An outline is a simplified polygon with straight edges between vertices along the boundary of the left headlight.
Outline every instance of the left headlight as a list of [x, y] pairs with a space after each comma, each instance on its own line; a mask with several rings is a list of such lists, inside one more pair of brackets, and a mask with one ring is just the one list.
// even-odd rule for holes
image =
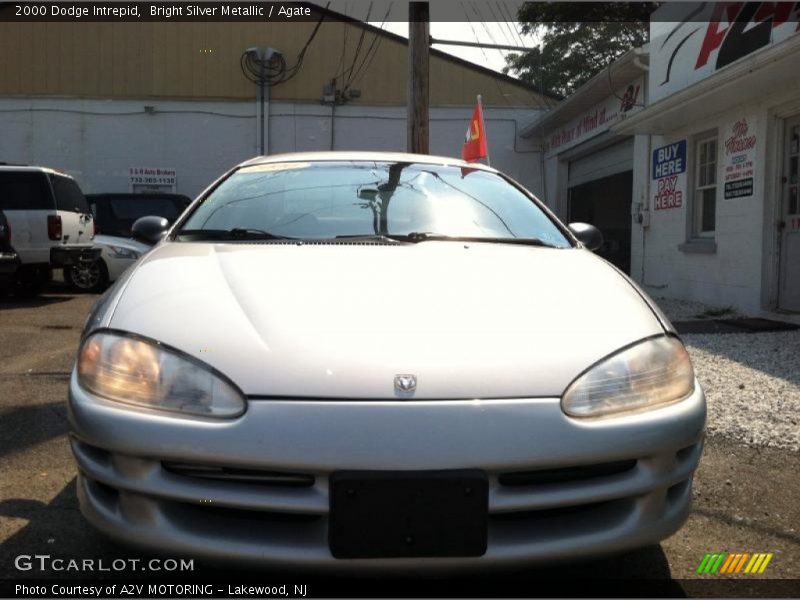
[[562, 407], [565, 413], [574, 417], [594, 417], [658, 407], [664, 404], [684, 399], [694, 391], [694, 373], [688, 353], [680, 340], [669, 335], [643, 341], [606, 358], [576, 379], [567, 389], [562, 398]]
[[113, 258], [122, 259], [129, 259], [134, 260], [140, 258], [140, 253], [134, 250], [127, 248], [119, 246], [110, 245], [109, 248], [111, 250]]
[[232, 385], [205, 365], [155, 343], [136, 337], [107, 332], [100, 332], [89, 336], [80, 347], [77, 366], [79, 384], [90, 392], [110, 400], [150, 408], [210, 417], [227, 418], [236, 417], [244, 412], [246, 405], [243, 395]]

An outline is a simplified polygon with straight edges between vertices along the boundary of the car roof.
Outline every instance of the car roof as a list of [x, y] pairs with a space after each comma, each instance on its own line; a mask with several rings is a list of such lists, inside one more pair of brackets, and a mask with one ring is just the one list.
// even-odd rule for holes
[[497, 170], [480, 163], [470, 163], [458, 158], [420, 154], [393, 152], [367, 151], [327, 151], [323, 152], [302, 152], [277, 154], [266, 156], [258, 156], [240, 164], [239, 167], [285, 162], [295, 162], [352, 161], [406, 162], [452, 166], [496, 172]]
[[10, 171], [17, 172], [40, 172], [48, 174], [61, 176], [71, 178], [69, 179], [74, 179], [70, 174], [52, 168], [39, 166], [6, 164], [0, 163], [0, 172], [6, 172]]
[[97, 199], [112, 198], [136, 199], [143, 198], [153, 198], [180, 199], [189, 199], [189, 197], [183, 194], [160, 192], [141, 192], [137, 193], [127, 192], [99, 192], [95, 193], [86, 194], [87, 198]]

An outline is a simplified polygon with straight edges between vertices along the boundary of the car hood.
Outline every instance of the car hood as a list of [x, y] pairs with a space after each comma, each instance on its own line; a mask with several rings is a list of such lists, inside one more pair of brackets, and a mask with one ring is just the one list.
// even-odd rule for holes
[[637, 292], [618, 272], [588, 251], [482, 243], [426, 242], [415, 244], [256, 244], [163, 243], [142, 259], [123, 288], [107, 327], [144, 335], [186, 352], [230, 377], [246, 394], [279, 397], [382, 399], [398, 397], [393, 387], [396, 375], [416, 375], [415, 399], [558, 397], [576, 376], [601, 358], [632, 342], [664, 331], [656, 316]]
[[93, 245], [104, 247], [115, 246], [136, 251], [141, 254], [146, 252], [152, 247], [133, 239], [101, 234], [97, 234], [93, 239]]

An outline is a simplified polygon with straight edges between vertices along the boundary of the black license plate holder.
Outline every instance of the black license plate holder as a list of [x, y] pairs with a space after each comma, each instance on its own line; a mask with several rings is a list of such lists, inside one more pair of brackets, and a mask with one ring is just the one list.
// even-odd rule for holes
[[480, 556], [486, 553], [488, 517], [488, 479], [484, 471], [466, 469], [439, 471], [342, 471], [334, 473], [330, 479], [329, 547], [335, 558], [458, 557]]

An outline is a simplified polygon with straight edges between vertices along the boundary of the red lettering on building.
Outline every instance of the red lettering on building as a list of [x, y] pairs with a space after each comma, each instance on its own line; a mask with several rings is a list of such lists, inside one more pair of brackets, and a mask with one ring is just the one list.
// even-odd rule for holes
[[[711, 54], [715, 50], [720, 47], [730, 27], [730, 23], [734, 21], [741, 8], [742, 3], [720, 3], [714, 5], [714, 9], [706, 30], [706, 34], [701, 47], [695, 67], [697, 69], [706, 65]], [[725, 22], [727, 26], [720, 28], [721, 22]]]

